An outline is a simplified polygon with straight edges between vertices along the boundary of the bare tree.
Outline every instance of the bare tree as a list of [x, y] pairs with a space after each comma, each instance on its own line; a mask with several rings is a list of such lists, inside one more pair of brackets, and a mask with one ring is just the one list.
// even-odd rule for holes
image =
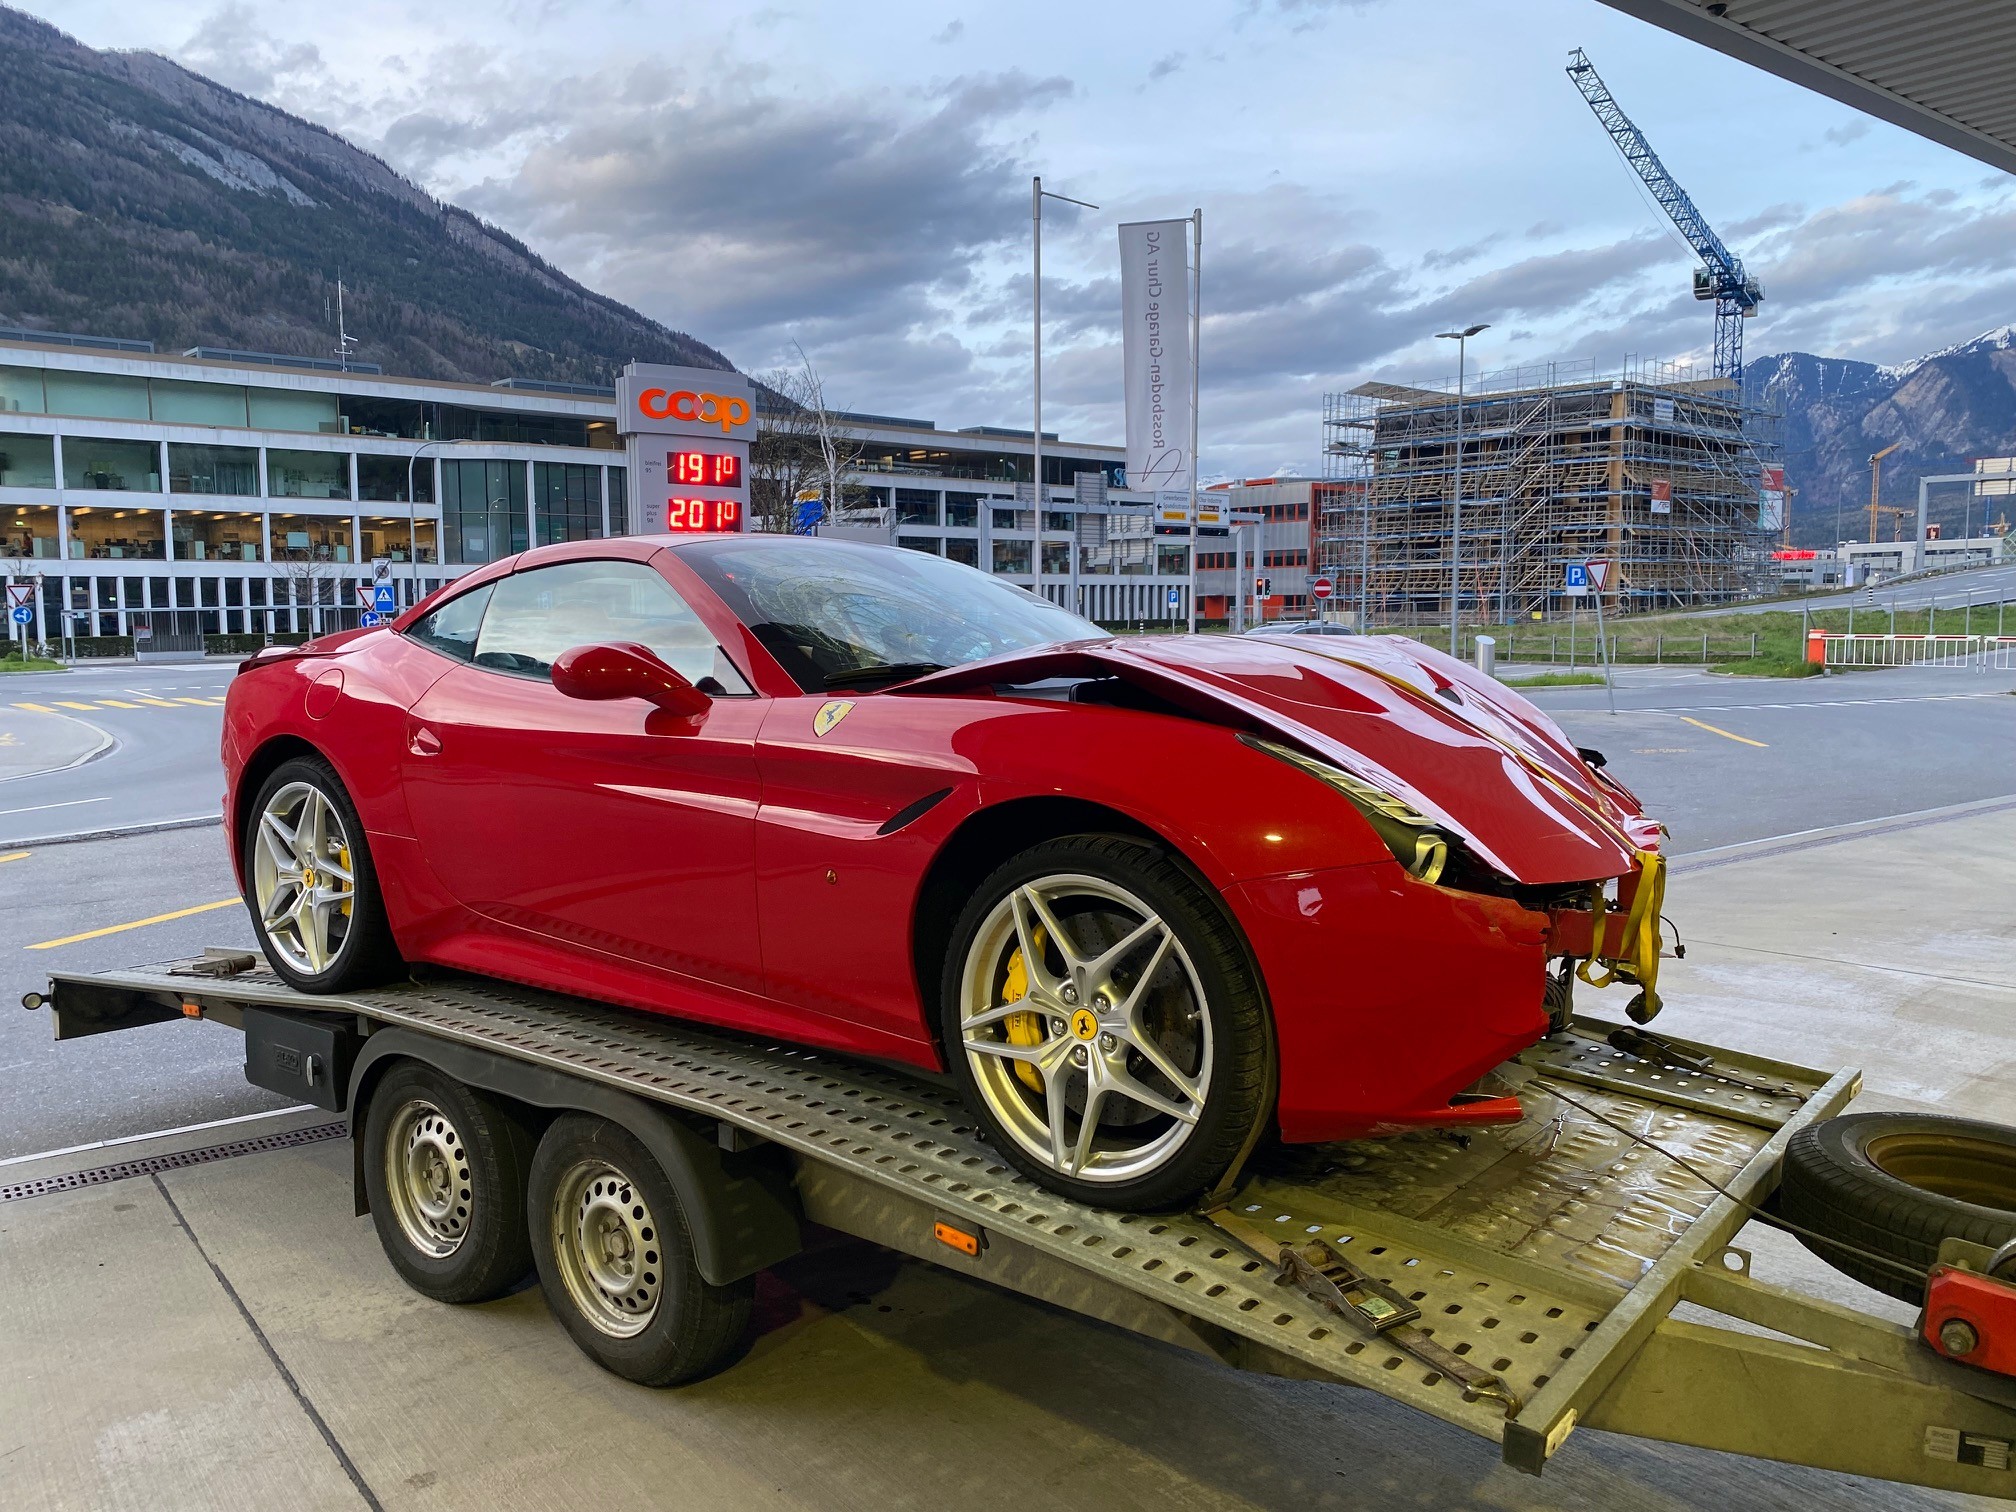
[[337, 607], [334, 563], [315, 555], [312, 548], [292, 547], [276, 557], [275, 584], [287, 583], [287, 603], [309, 611], [309, 634], [316, 635], [323, 633], [325, 611], [332, 612]]
[[760, 375], [759, 382], [778, 397], [762, 411], [750, 458], [752, 509], [759, 529], [784, 532], [795, 530], [800, 493], [816, 494], [835, 516], [848, 504], [848, 474], [857, 466], [864, 451], [863, 443], [826, 404], [822, 377], [803, 349], [794, 342], [799, 364]]

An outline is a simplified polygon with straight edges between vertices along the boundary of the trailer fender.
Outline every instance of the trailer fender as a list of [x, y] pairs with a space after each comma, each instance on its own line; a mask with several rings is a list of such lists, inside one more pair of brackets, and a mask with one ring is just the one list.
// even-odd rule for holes
[[656, 1159], [680, 1197], [703, 1279], [716, 1286], [730, 1284], [802, 1251], [801, 1211], [792, 1182], [791, 1161], [782, 1149], [766, 1142], [730, 1153], [691, 1123], [641, 1097], [562, 1072], [475, 1047], [392, 1027], [378, 1030], [364, 1043], [351, 1070], [348, 1104], [356, 1212], [361, 1216], [370, 1211], [363, 1178], [362, 1133], [373, 1088], [395, 1058], [414, 1059], [466, 1084], [543, 1110], [588, 1112], [609, 1119], [637, 1137]]

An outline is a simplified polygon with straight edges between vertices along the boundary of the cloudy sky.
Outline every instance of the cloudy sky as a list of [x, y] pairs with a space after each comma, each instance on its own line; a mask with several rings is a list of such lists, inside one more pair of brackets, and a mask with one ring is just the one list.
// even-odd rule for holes
[[1029, 177], [1102, 208], [1048, 212], [1045, 239], [1045, 428], [1090, 441], [1120, 438], [1116, 222], [1204, 210], [1203, 465], [1214, 475], [1316, 470], [1321, 395], [1373, 375], [1426, 381], [1452, 375], [1449, 324], [1489, 321], [1471, 360], [1492, 369], [1556, 359], [1705, 358], [1712, 319], [1688, 294], [1692, 257], [1629, 174], [1562, 69], [1581, 47], [1769, 296], [1748, 334], [1751, 355], [1790, 349], [1897, 362], [2016, 318], [2016, 182], [1962, 156], [1583, 0], [1159, 0], [1153, 4], [692, 3], [688, 0], [349, 0], [336, 11], [292, 0], [13, 0], [96, 46], [148, 48], [349, 136], [435, 193], [484, 214], [581, 279], [763, 371], [803, 344], [837, 405], [959, 424], [1029, 424]]

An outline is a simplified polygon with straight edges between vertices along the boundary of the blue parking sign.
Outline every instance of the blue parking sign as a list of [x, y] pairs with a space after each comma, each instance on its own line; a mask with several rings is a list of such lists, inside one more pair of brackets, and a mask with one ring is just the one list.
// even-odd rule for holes
[[1174, 609], [1180, 607], [1181, 601], [1180, 589], [1172, 587], [1167, 590], [1166, 599], [1167, 607]]
[[1586, 565], [1582, 563], [1570, 563], [1565, 566], [1565, 589], [1570, 592], [1585, 592], [1588, 586]]

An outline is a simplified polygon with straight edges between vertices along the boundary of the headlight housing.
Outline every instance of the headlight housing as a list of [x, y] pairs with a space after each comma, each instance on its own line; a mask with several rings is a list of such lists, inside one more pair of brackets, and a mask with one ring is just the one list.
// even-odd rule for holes
[[1320, 780], [1350, 800], [1400, 864], [1414, 879], [1431, 885], [1439, 882], [1449, 865], [1451, 846], [1449, 837], [1432, 820], [1398, 798], [1336, 766], [1287, 745], [1249, 734], [1240, 734], [1239, 740]]

